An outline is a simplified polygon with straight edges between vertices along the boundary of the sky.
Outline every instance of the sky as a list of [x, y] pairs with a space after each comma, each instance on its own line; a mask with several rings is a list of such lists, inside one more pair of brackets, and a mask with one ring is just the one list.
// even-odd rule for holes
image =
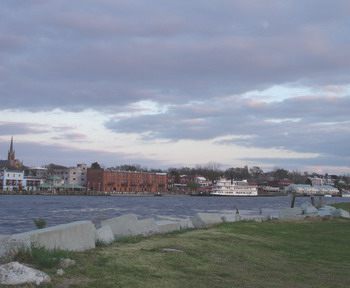
[[12, 135], [17, 158], [28, 166], [38, 166], [53, 163], [69, 166], [97, 162], [106, 167], [128, 164], [138, 164], [147, 168], [192, 167], [215, 162], [223, 169], [228, 167], [259, 166], [265, 171], [281, 168], [292, 170], [334, 174], [350, 174], [350, 0], [232, 0], [200, 1], [176, 0], [1, 0], [0, 5], [0, 159], [6, 159]]

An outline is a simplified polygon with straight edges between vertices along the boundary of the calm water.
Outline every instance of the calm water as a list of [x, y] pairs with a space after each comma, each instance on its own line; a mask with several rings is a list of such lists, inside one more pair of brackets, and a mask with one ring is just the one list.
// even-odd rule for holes
[[[35, 229], [33, 219], [43, 217], [47, 222], [47, 226], [52, 226], [80, 220], [91, 220], [95, 223], [105, 219], [131, 213], [138, 215], [140, 219], [144, 218], [162, 216], [183, 217], [192, 216], [199, 212], [226, 213], [235, 213], [236, 206], [242, 214], [259, 214], [277, 216], [277, 209], [290, 207], [291, 197], [255, 197], [251, 198], [247, 197], [190, 197], [186, 196], [166, 197], [132, 197], [124, 196], [120, 197], [86, 196], [41, 196], [15, 195], [0, 195], [0, 234], [11, 234], [23, 232]], [[350, 198], [324, 198], [326, 203], [334, 203], [350, 201]], [[310, 198], [305, 198], [301, 197], [296, 199], [295, 205], [299, 205], [306, 201], [310, 201]]]

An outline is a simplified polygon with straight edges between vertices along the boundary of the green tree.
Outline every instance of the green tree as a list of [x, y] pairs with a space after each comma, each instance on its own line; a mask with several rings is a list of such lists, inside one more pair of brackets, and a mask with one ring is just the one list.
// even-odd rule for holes
[[98, 162], [94, 162], [91, 164], [91, 168], [94, 169], [101, 169], [101, 167], [99, 163]]
[[191, 189], [192, 192], [195, 192], [197, 188], [201, 187], [199, 186], [201, 185], [195, 182], [188, 182], [187, 185], [187, 187]]

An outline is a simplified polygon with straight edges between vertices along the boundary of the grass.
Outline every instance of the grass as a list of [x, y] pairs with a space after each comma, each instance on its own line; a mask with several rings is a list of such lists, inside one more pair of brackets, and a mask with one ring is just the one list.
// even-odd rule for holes
[[16, 255], [14, 260], [22, 263], [26, 263], [34, 265], [38, 267], [51, 268], [57, 268], [60, 260], [66, 258], [70, 258], [72, 253], [68, 251], [65, 251], [57, 249], [51, 250], [47, 250], [41, 247], [31, 247], [31, 249], [20, 250]]
[[[161, 287], [240, 287], [244, 288], [275, 287], [308, 287], [312, 288], [349, 287], [350, 277], [350, 251], [349, 247], [350, 231], [350, 219], [318, 217], [295, 221], [273, 221], [261, 223], [247, 222], [226, 223], [204, 230], [194, 230], [183, 233], [175, 233], [145, 238], [139, 237], [120, 240], [108, 246], [104, 246], [82, 253], [74, 253], [70, 255], [77, 261], [76, 265], [65, 269], [66, 274], [57, 277], [51, 269], [40, 267], [52, 276], [52, 283], [42, 287], [150, 287], [154, 288]], [[163, 253], [162, 248], [173, 248], [186, 252], [181, 254]], [[350, 212], [350, 203], [341, 203], [342, 208]]]

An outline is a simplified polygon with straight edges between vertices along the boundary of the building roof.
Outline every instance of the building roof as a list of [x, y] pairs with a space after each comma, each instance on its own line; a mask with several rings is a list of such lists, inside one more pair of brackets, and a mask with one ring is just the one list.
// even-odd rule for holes
[[51, 176], [47, 177], [47, 180], [62, 180], [62, 178], [57, 176]]

